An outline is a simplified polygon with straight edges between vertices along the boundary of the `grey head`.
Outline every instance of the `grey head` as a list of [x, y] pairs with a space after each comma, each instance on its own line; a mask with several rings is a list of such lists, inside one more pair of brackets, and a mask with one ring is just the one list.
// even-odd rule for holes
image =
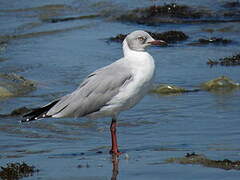
[[128, 45], [128, 46], [131, 50], [138, 51], [145, 51], [146, 47], [150, 46], [151, 45], [166, 45], [166, 42], [161, 40], [156, 40], [150, 36], [147, 32], [141, 30], [137, 30], [127, 35], [127, 37], [125, 39]]

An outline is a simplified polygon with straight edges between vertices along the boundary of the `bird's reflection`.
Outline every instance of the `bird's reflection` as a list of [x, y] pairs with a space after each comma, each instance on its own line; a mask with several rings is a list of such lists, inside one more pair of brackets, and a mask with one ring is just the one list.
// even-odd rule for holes
[[117, 180], [117, 178], [119, 171], [119, 167], [118, 169], [119, 165], [119, 160], [117, 155], [112, 155], [112, 175], [111, 180]]

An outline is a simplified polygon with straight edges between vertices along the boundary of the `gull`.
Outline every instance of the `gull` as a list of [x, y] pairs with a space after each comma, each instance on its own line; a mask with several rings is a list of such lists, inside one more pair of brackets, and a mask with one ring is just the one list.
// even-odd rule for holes
[[29, 113], [24, 115], [22, 122], [26, 122], [45, 118], [80, 117], [85, 117], [94, 119], [104, 117], [111, 117], [112, 119], [110, 129], [111, 134], [112, 146], [110, 153], [119, 156], [121, 153], [118, 148], [117, 138], [116, 134], [117, 118], [120, 112], [131, 108], [139, 102], [149, 90], [151, 86], [155, 70], [155, 65], [153, 57], [146, 51], [146, 48], [151, 45], [165, 45], [166, 43], [161, 40], [154, 40], [146, 31], [138, 30], [127, 35], [123, 42], [123, 57], [109, 65], [99, 69], [87, 76], [76, 90], [71, 93], [53, 101], [42, 107], [34, 109]]

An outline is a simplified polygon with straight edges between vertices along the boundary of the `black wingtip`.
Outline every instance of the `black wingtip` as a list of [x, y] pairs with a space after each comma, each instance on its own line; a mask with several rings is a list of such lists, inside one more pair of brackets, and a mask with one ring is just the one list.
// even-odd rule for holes
[[34, 111], [31, 112], [23, 116], [24, 117], [26, 117], [26, 119], [23, 119], [19, 122], [28, 122], [38, 120], [45, 118], [52, 117], [45, 114], [47, 113], [45, 113], [39, 114], [38, 110], [37, 113]]
[[40, 119], [36, 117], [30, 117], [32, 118], [28, 118], [20, 120], [21, 123], [28, 122]]
[[52, 117], [47, 115], [46, 115], [49, 110], [50, 109], [60, 100], [56, 100], [42, 107], [34, 109], [32, 109], [32, 111], [22, 116], [27, 119], [20, 120], [22, 121], [19, 122], [28, 122], [38, 120], [43, 118]]

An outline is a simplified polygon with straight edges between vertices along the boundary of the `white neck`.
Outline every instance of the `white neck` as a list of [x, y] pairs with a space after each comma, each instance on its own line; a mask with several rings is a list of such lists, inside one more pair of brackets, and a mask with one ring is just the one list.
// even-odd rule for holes
[[137, 55], [138, 55], [142, 53], [143, 54], [149, 54], [145, 51], [137, 51], [130, 49], [127, 43], [126, 39], [125, 39], [122, 44], [123, 44], [123, 51], [124, 57], [130, 56], [134, 55], [132, 56]]
[[123, 42], [123, 48], [124, 58], [122, 58], [127, 65], [130, 69], [134, 77], [134, 81], [131, 87], [133, 86], [137, 92], [140, 92], [140, 94], [145, 94], [149, 89], [154, 75], [155, 69], [154, 59], [153, 58], [148, 52], [144, 51], [135, 51], [129, 48], [128, 44], [127, 43], [125, 39]]

